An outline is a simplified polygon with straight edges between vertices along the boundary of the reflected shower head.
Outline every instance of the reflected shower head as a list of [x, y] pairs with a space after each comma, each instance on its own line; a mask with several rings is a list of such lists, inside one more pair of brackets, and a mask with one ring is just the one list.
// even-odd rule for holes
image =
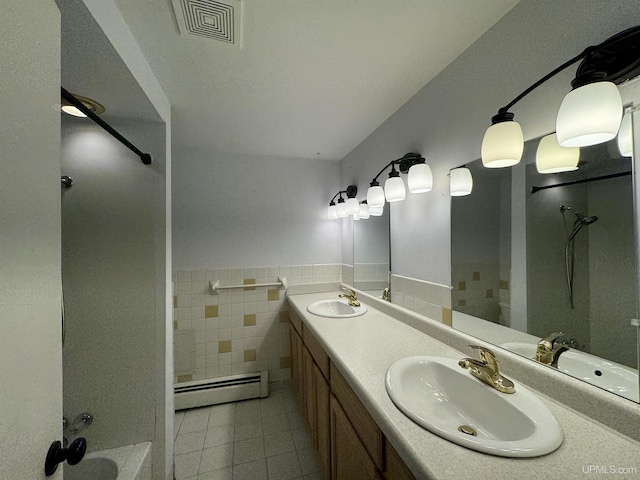
[[567, 210], [571, 211], [577, 218], [576, 223], [579, 223], [583, 225], [590, 225], [598, 220], [598, 216], [586, 216], [580, 213], [570, 206], [561, 205], [560, 209], [561, 213]]

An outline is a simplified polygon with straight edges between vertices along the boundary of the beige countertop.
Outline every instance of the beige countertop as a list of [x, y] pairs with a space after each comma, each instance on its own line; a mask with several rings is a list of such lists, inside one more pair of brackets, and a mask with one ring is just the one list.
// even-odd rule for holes
[[[640, 479], [640, 444], [633, 440], [537, 392], [542, 401], [556, 416], [564, 431], [564, 442], [557, 451], [541, 457], [520, 459], [492, 456], [461, 447], [425, 430], [405, 416], [391, 401], [386, 391], [384, 379], [388, 368], [397, 360], [411, 355], [432, 355], [457, 359], [471, 354], [458, 351], [363, 302], [369, 309], [364, 316], [345, 319], [324, 318], [308, 313], [305, 307], [314, 301], [338, 297], [338, 290], [330, 292], [293, 294], [287, 296], [290, 305], [322, 345], [333, 362], [339, 369], [389, 440], [418, 479], [517, 479], [606, 477]], [[509, 377], [509, 370], [503, 370], [504, 375]]]

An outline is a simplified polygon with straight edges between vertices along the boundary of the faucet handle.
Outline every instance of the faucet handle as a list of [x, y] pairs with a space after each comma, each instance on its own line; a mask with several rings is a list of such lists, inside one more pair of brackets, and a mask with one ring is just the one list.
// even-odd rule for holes
[[480, 359], [485, 363], [489, 365], [493, 368], [496, 373], [498, 372], [498, 361], [494, 352], [488, 348], [483, 346], [475, 345], [468, 345], [471, 349], [479, 351]]
[[481, 359], [484, 359], [487, 355], [494, 358], [494, 360], [496, 356], [494, 352], [488, 348], [483, 346], [475, 345], [469, 345], [470, 348], [474, 350], [479, 350]]
[[564, 334], [563, 332], [553, 332], [540, 340], [538, 343], [540, 345], [544, 345], [548, 347], [548, 348], [552, 348], [553, 345], [557, 339], [565, 335]]

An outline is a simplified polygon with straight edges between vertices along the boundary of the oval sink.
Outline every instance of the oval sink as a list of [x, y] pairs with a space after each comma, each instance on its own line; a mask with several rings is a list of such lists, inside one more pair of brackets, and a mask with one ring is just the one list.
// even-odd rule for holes
[[555, 417], [533, 393], [520, 385], [516, 385], [516, 392], [512, 394], [501, 393], [473, 377], [468, 371], [459, 367], [456, 360], [446, 358], [426, 356], [416, 356], [402, 359], [392, 365], [386, 375], [386, 389], [394, 404], [407, 416], [415, 422], [433, 433], [462, 446], [488, 454], [507, 457], [532, 457], [544, 455], [557, 449], [563, 441], [563, 432]]
[[307, 310], [310, 313], [320, 316], [334, 318], [348, 318], [362, 315], [367, 312], [367, 307], [363, 305], [359, 307], [354, 307], [348, 304], [348, 301], [343, 299], [329, 299], [315, 302], [308, 305]]
[[[574, 349], [571, 349], [562, 353], [558, 360], [558, 370], [596, 386], [637, 402], [639, 401], [638, 386], [638, 371], [629, 367]], [[538, 345], [524, 342], [510, 342], [500, 346], [512, 352], [534, 360], [537, 346]]]

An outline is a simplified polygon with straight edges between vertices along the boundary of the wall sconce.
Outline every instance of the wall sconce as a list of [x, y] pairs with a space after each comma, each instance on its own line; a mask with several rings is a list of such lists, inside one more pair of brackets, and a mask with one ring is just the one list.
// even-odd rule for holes
[[541, 139], [538, 146], [536, 154], [536, 167], [538, 172], [542, 174], [547, 174], [573, 171], [577, 170], [580, 156], [580, 149], [577, 147], [562, 147], [558, 142], [556, 133], [545, 136]]
[[[389, 162], [374, 178], [370, 184], [367, 194], [367, 201], [370, 209], [374, 207], [384, 207], [385, 200], [390, 203], [404, 200], [406, 195], [406, 189], [400, 173], [408, 174], [409, 191], [412, 193], [419, 193], [431, 191], [433, 181], [430, 167], [425, 163], [425, 159], [419, 154], [415, 153], [407, 153], [401, 158]], [[391, 165], [391, 171], [383, 189], [377, 180], [380, 175]], [[397, 164], [399, 171], [395, 169]]]
[[[357, 185], [349, 185], [346, 190], [340, 191], [334, 195], [329, 204], [328, 211], [328, 218], [331, 219], [343, 218], [349, 215], [354, 215], [358, 214], [360, 210], [360, 206], [356, 198], [357, 192]], [[347, 201], [343, 198], [342, 194], [347, 194]], [[335, 200], [338, 195], [337, 206]]]
[[450, 196], [463, 196], [468, 195], [472, 192], [473, 184], [473, 179], [470, 170], [464, 166], [462, 167], [453, 169], [449, 171], [450, 183]]
[[632, 119], [631, 110], [625, 113], [622, 120], [619, 131], [617, 141], [620, 154], [625, 157], [633, 157], [633, 138]]
[[581, 60], [576, 72], [576, 77], [571, 83], [573, 89], [565, 97], [560, 107], [556, 122], [556, 132], [559, 145], [563, 147], [579, 147], [603, 143], [615, 137], [618, 132], [622, 118], [623, 107], [617, 85], [640, 74], [640, 57], [637, 52], [640, 48], [640, 25], [618, 33], [598, 45], [589, 47], [539, 80], [498, 111], [484, 137], [482, 145], [482, 157], [483, 165], [488, 168], [497, 168], [515, 165], [521, 160], [524, 142], [520, 125], [514, 121], [514, 114], [508, 111], [513, 106], [532, 91], [563, 70]]

